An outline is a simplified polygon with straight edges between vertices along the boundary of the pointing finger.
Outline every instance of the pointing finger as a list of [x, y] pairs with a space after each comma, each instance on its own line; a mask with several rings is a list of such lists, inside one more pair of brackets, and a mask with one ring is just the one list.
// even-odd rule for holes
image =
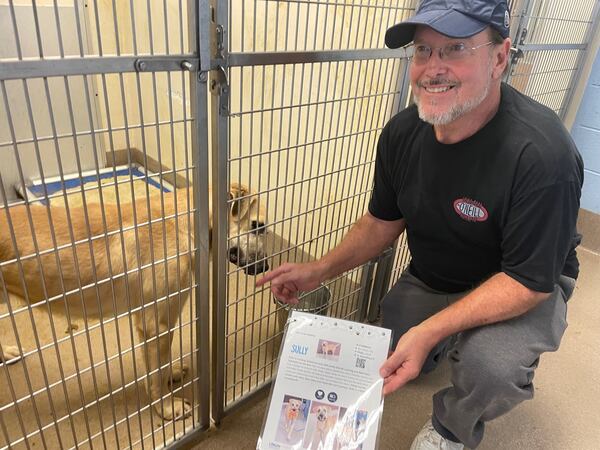
[[282, 274], [286, 272], [286, 271], [285, 267], [281, 266], [267, 273], [255, 282], [255, 285], [259, 287], [273, 280]]

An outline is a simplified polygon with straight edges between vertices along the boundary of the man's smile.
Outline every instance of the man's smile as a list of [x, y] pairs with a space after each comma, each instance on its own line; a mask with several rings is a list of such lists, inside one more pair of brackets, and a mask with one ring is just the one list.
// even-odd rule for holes
[[428, 93], [434, 94], [438, 94], [447, 92], [457, 86], [457, 83], [446, 80], [433, 80], [425, 82], [419, 82], [417, 85]]
[[441, 93], [446, 92], [452, 89], [454, 86], [435, 87], [433, 86], [423, 86], [424, 89], [429, 93]]

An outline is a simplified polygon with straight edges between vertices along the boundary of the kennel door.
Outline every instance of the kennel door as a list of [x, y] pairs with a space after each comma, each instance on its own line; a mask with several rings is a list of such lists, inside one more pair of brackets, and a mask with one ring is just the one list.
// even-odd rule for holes
[[207, 86], [199, 73], [199, 4], [193, 0], [165, 1], [0, 0], [0, 293], [0, 448], [155, 448], [187, 446], [209, 427], [209, 252]]
[[572, 4], [561, 0], [520, 0], [513, 2], [511, 29], [513, 40], [514, 51], [507, 79], [512, 86], [555, 111], [561, 119], [565, 118], [593, 38], [598, 29], [600, 2], [596, 0], [582, 0]]
[[[273, 300], [269, 288], [255, 288], [257, 272], [277, 267], [285, 262], [306, 262], [320, 257], [336, 246], [352, 225], [365, 212], [371, 190], [375, 147], [380, 131], [391, 115], [406, 105], [408, 88], [406, 81], [407, 57], [405, 51], [384, 49], [384, 30], [414, 12], [415, 1], [338, 3], [334, 2], [258, 1], [216, 1], [216, 52], [213, 56], [214, 80], [212, 116], [216, 122], [213, 146], [213, 281], [215, 381], [213, 388], [213, 419], [217, 421], [270, 384], [276, 369], [279, 348], [289, 309]], [[304, 310], [357, 321], [365, 319], [374, 263], [370, 263], [339, 276], [313, 292], [303, 293]], [[264, 221], [247, 214], [241, 224], [231, 215], [242, 198], [265, 209]], [[233, 185], [245, 185], [244, 196], [228, 195]]]

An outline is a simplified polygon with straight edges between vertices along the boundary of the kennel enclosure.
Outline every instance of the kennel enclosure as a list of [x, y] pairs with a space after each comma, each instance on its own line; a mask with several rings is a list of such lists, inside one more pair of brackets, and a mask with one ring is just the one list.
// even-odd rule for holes
[[[143, 346], [135, 340], [131, 313], [142, 313], [142, 307], [120, 313], [78, 318], [52, 312], [67, 296], [57, 294], [32, 303], [8, 291], [4, 279], [0, 278], [0, 349], [16, 348], [21, 361], [0, 365], [0, 448], [180, 448], [196, 440], [210, 425], [253, 399], [273, 379], [286, 311], [272, 300], [269, 290], [255, 288], [256, 275], [246, 273], [253, 260], [239, 266], [231, 263], [232, 250], [260, 237], [269, 266], [317, 259], [335, 246], [366, 209], [369, 199], [377, 138], [386, 121], [410, 101], [407, 52], [383, 48], [384, 29], [412, 15], [417, 1], [207, 0], [200, 1], [100, 0], [0, 0], [0, 214], [10, 222], [10, 207], [41, 208], [52, 223], [51, 205], [68, 208], [115, 205], [120, 212], [131, 202], [144, 206], [152, 196], [163, 199], [174, 190], [185, 196], [187, 208], [153, 221], [155, 227], [195, 219], [186, 240], [197, 261], [189, 283], [170, 294], [151, 300], [156, 307], [174, 298], [185, 303], [173, 329], [172, 360], [160, 362], [160, 374], [186, 364], [190, 369], [181, 383], [165, 383], [163, 398], [152, 406], [146, 397]], [[512, 0], [513, 56], [506, 81], [565, 117], [598, 24], [599, 0], [582, 0], [575, 5], [557, 0]], [[331, 296], [324, 312], [332, 317], [376, 321], [379, 302], [411, 258], [403, 238], [380, 257], [327, 283]], [[44, 248], [0, 263], [0, 277], [4, 269], [103, 242], [112, 236], [122, 239], [150, 224], [140, 220], [129, 230], [121, 220], [119, 230]], [[76, 297], [116, 283], [125, 276], [146, 271], [148, 283], [156, 285], [162, 266], [183, 261], [185, 251], [159, 258], [145, 268], [133, 267], [85, 285], [74, 275], [76, 286], [69, 294]], [[153, 411], [175, 391], [193, 406], [189, 418], [165, 422]], [[266, 222], [253, 224], [249, 218], [234, 229], [229, 218], [242, 199], [265, 208]], [[239, 182], [248, 189], [239, 199], [231, 196], [231, 186]], [[112, 295], [110, 302], [127, 301], [127, 295]], [[35, 234], [29, 213], [26, 226]], [[9, 226], [10, 242], [17, 241]]]

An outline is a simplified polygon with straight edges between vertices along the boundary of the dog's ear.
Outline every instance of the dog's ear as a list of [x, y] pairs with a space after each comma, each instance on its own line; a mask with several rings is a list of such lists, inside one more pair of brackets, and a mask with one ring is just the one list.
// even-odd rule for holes
[[266, 211], [264, 202], [260, 202], [257, 195], [246, 186], [238, 183], [231, 183], [230, 187], [229, 198], [231, 202], [230, 210], [231, 218], [239, 222], [246, 222], [249, 229], [259, 234], [265, 233], [266, 229], [265, 225], [266, 221]]
[[252, 199], [248, 197], [250, 192], [247, 187], [238, 183], [231, 183], [230, 188], [228, 195], [231, 204], [230, 208], [231, 216], [236, 219], [239, 220], [246, 216], [251, 206]]

